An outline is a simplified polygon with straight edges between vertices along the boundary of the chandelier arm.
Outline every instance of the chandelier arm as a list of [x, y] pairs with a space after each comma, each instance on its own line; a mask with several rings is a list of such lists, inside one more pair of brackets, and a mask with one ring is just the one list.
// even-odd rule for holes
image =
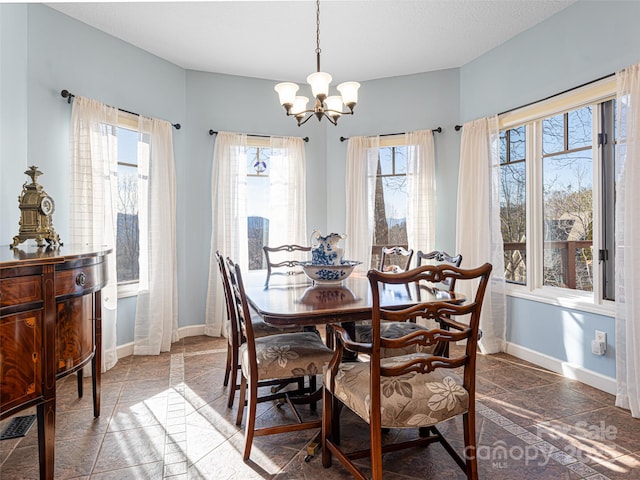
[[325, 118], [335, 126], [337, 126], [337, 120], [338, 116], [334, 121], [334, 118], [326, 113], [328, 112], [326, 111], [324, 111], [323, 114]]
[[312, 112], [303, 120], [301, 122], [299, 118], [298, 120], [298, 126], [301, 126], [308, 122], [308, 120], [314, 116], [314, 115], [313, 111], [306, 111], [303, 113], [310, 112]]
[[343, 115], [353, 115], [354, 113], [352, 110], [348, 111], [339, 111], [331, 109], [324, 109], [324, 112], [332, 112], [337, 113]]

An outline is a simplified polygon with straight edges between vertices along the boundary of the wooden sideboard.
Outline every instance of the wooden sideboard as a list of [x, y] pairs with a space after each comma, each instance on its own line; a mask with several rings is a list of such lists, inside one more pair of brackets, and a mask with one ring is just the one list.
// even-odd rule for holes
[[101, 328], [101, 288], [107, 283], [107, 254], [111, 251], [103, 248], [73, 247], [40, 248], [27, 246], [23, 249], [0, 247], [0, 420], [12, 416], [24, 409], [36, 406], [41, 479], [54, 479], [54, 458], [56, 391], [56, 380], [74, 372], [78, 373], [78, 394], [82, 396], [82, 368], [91, 362], [94, 417], [100, 416]]

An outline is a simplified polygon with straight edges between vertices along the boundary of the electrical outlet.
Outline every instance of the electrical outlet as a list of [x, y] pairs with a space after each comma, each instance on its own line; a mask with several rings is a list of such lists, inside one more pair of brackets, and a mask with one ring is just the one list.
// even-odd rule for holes
[[606, 354], [606, 345], [604, 342], [600, 342], [596, 340], [592, 340], [591, 343], [591, 350], [594, 355], [599, 355], [601, 356]]
[[606, 332], [596, 330], [595, 333], [595, 340], [598, 342], [603, 342], [606, 346], [607, 341], [606, 336]]

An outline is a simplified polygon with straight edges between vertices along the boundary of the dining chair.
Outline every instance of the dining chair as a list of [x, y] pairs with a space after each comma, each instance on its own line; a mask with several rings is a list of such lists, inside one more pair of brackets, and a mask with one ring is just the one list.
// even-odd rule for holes
[[311, 251], [311, 247], [292, 244], [286, 244], [275, 247], [263, 246], [266, 261], [267, 275], [265, 285], [268, 285], [272, 275], [297, 275], [304, 274], [301, 265], [304, 261], [303, 254]]
[[[413, 253], [413, 249], [406, 249], [401, 246], [392, 246], [390, 247], [382, 247], [380, 261], [378, 269], [380, 271], [392, 273], [399, 273], [407, 271], [410, 266]], [[389, 338], [398, 338], [413, 331], [420, 330], [425, 328], [413, 322], [404, 323], [390, 322], [384, 322], [382, 326], [382, 336]], [[371, 321], [367, 320], [359, 323], [355, 326], [355, 340], [359, 342], [370, 342], [372, 334]], [[393, 350], [387, 352], [383, 350], [383, 356], [392, 355], [399, 355], [407, 353], [412, 353], [416, 350], [416, 345], [411, 345], [407, 351]], [[394, 261], [397, 263], [389, 263]]]
[[[460, 267], [463, 258], [461, 254], [453, 256], [444, 251], [439, 251], [437, 250], [426, 253], [420, 250], [418, 250], [416, 254], [416, 268], [424, 264], [440, 264], [445, 263]], [[450, 291], [454, 291], [455, 283], [455, 279], [449, 279], [448, 281], [442, 284]]]
[[[481, 309], [492, 266], [487, 263], [479, 267], [466, 270], [446, 265], [425, 265], [403, 273], [393, 274], [372, 270], [368, 272], [373, 301], [372, 314], [373, 337], [370, 343], [353, 342], [343, 327], [334, 326], [336, 349], [324, 377], [321, 445], [323, 467], [330, 467], [334, 455], [356, 479], [368, 478], [354, 460], [369, 457], [371, 462], [371, 479], [378, 480], [383, 478], [383, 453], [440, 442], [466, 474], [467, 480], [477, 480], [475, 420], [475, 388], [477, 340]], [[380, 291], [386, 284], [403, 284], [410, 286], [424, 282], [439, 282], [447, 279], [477, 281], [475, 295], [463, 304], [427, 301], [402, 309], [386, 309], [380, 305]], [[344, 406], [369, 424], [369, 445], [363, 449], [347, 451], [341, 447], [339, 435], [339, 412]], [[451, 330], [435, 329], [411, 333], [398, 339], [387, 339], [381, 336], [381, 321], [404, 322], [418, 316], [445, 319]], [[430, 346], [440, 342], [456, 342], [466, 340], [465, 350], [451, 358], [422, 353], [384, 358], [380, 355], [381, 349], [402, 348], [412, 343]], [[462, 415], [464, 446], [464, 455], [459, 454], [440, 431], [439, 423]], [[382, 428], [417, 429], [421, 429], [414, 439], [382, 444]], [[369, 362], [341, 363], [343, 349], [369, 354]], [[462, 374], [458, 375], [455, 370], [462, 368]], [[460, 317], [465, 316], [465, 322], [460, 321]]]
[[[244, 413], [245, 399], [248, 412], [245, 427], [245, 444], [243, 456], [244, 461], [249, 459], [254, 437], [317, 428], [321, 426], [320, 419], [303, 421], [295, 406], [297, 404], [313, 404], [318, 398], [313, 386], [293, 392], [284, 391], [258, 396], [258, 387], [269, 384], [276, 385], [286, 381], [320, 374], [334, 353], [323, 342], [317, 333], [306, 331], [257, 337], [254, 332], [240, 267], [227, 257], [226, 266], [238, 321], [246, 340], [239, 348], [239, 353], [242, 375], [236, 424], [241, 425]], [[282, 398], [291, 408], [297, 422], [256, 428], [256, 416], [258, 403]]]
[[409, 269], [412, 257], [414, 252], [413, 249], [406, 249], [401, 246], [395, 246], [385, 247], [383, 246], [381, 250], [380, 262], [378, 269], [385, 272], [403, 272]]
[[[232, 408], [235, 400], [235, 394], [240, 388], [237, 372], [240, 368], [239, 355], [239, 347], [246, 340], [239, 327], [230, 285], [223, 256], [218, 250], [215, 254], [219, 268], [225, 300], [227, 316], [226, 330], [227, 332], [227, 351], [225, 373], [223, 384], [226, 388], [230, 384], [227, 404], [228, 408]], [[281, 333], [285, 331], [302, 331], [301, 327], [294, 326], [285, 328], [277, 328], [266, 324], [255, 312], [251, 312], [250, 316], [253, 328], [254, 336], [259, 337]]]
[[[453, 256], [444, 251], [439, 251], [437, 250], [425, 253], [420, 250], [416, 253], [416, 267], [420, 267], [424, 264], [449, 264], [458, 267], [460, 267], [463, 258], [461, 253]], [[453, 292], [455, 287], [455, 278], [450, 278], [445, 281], [441, 282], [435, 286], [439, 288], [448, 290], [449, 292]], [[448, 356], [449, 352], [449, 342], [442, 342], [434, 349], [434, 354]], [[433, 321], [441, 326], [439, 327], [445, 329], [447, 328], [446, 323], [437, 321], [437, 319]], [[421, 288], [430, 288], [430, 286], [423, 285]], [[483, 333], [479, 330], [479, 337], [480, 339]]]

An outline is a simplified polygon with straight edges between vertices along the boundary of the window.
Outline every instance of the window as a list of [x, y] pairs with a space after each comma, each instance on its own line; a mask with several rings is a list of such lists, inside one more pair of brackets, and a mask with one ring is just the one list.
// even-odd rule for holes
[[266, 268], [262, 247], [268, 244], [269, 232], [270, 197], [269, 192], [270, 182], [269, 178], [271, 158], [271, 151], [270, 147], [251, 146], [246, 149], [247, 167], [247, 213], [249, 270]]
[[[531, 292], [536, 291], [543, 295], [546, 288], [563, 289], [597, 304], [604, 300], [613, 300], [614, 286], [614, 250], [615, 170], [614, 159], [615, 139], [613, 129], [615, 102], [607, 95], [600, 94], [590, 101], [584, 99], [584, 90], [572, 94], [568, 94], [555, 104], [556, 110], [539, 105], [534, 119], [518, 124], [512, 121], [500, 134], [501, 202], [500, 206], [501, 224], [504, 245], [505, 277], [508, 283], [525, 286]], [[510, 123], [501, 118], [502, 125]]]
[[137, 150], [139, 133], [128, 128], [116, 127], [118, 149], [118, 203], [116, 263], [118, 285], [135, 284], [139, 279], [139, 265], [138, 260], [140, 247], [139, 240], [138, 211], [138, 154]]
[[396, 245], [407, 247], [408, 242], [407, 235], [407, 147], [402, 145], [384, 146], [379, 149], [376, 179], [374, 219], [374, 235], [372, 252], [371, 265], [377, 267], [380, 260], [381, 248], [385, 246]]

